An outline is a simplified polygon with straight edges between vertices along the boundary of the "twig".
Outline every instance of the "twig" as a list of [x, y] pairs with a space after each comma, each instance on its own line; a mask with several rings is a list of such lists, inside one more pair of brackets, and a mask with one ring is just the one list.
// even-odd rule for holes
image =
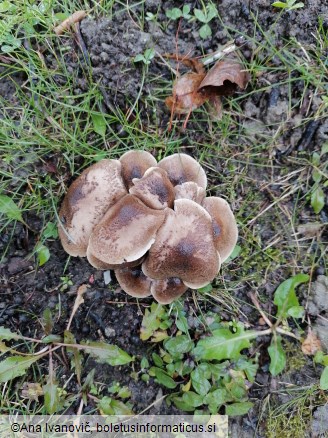
[[214, 62], [215, 62], [220, 59], [224, 56], [235, 51], [238, 47], [237, 48], [236, 44], [231, 44], [233, 45], [228, 46], [225, 48], [216, 52], [215, 52], [210, 56], [200, 61], [203, 63], [204, 67], [205, 66]]
[[87, 14], [85, 10], [79, 10], [81, 11], [77, 11], [70, 16], [66, 19], [60, 24], [54, 28], [54, 30], [55, 34], [59, 36], [60, 35], [62, 34], [72, 26], [83, 19], [87, 16]]
[[261, 315], [263, 319], [267, 324], [269, 327], [273, 327], [273, 325], [272, 323], [265, 314], [261, 308], [259, 303], [257, 299], [253, 293], [248, 293], [249, 296], [256, 308], [259, 312]]

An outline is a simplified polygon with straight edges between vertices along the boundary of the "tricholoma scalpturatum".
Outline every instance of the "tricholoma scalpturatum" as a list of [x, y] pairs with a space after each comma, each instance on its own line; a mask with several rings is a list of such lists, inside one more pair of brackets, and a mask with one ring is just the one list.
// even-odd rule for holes
[[119, 160], [105, 159], [87, 168], [71, 185], [64, 199], [59, 215], [59, 233], [62, 244], [67, 253], [73, 256], [87, 257], [91, 265], [98, 269], [115, 269], [116, 278], [124, 291], [134, 297], [145, 297], [152, 295], [159, 303], [168, 304], [181, 295], [189, 288], [200, 288], [211, 282], [218, 273], [221, 263], [229, 257], [237, 241], [238, 232], [234, 216], [227, 202], [219, 197], [205, 197], [207, 178], [204, 170], [197, 161], [185, 154], [174, 154], [163, 159], [157, 163], [154, 157], [146, 151], [132, 150], [123, 155]]

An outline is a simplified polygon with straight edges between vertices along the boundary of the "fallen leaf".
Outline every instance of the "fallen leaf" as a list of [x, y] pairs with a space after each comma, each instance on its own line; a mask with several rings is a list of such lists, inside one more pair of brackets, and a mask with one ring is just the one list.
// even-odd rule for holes
[[86, 291], [88, 287], [86, 284], [82, 284], [78, 289], [77, 293], [77, 297], [76, 297], [71, 315], [67, 326], [66, 330], [69, 331], [73, 318], [80, 305], [84, 303], [83, 295]]
[[303, 353], [307, 355], [314, 355], [317, 351], [321, 350], [321, 343], [319, 339], [315, 334], [313, 331], [309, 330], [309, 332], [306, 338], [303, 342], [301, 348]]
[[165, 102], [167, 106], [173, 113], [180, 114], [186, 114], [196, 109], [208, 100], [209, 97], [206, 92], [199, 92], [198, 89], [206, 74], [192, 73], [187, 73], [179, 78], [174, 84], [172, 96], [166, 98]]
[[316, 236], [323, 230], [324, 224], [323, 224], [319, 222], [314, 222], [310, 223], [306, 223], [299, 226], [297, 230], [298, 232], [306, 237], [311, 238]]
[[194, 64], [190, 58], [186, 60], [180, 59], [183, 63], [193, 68], [196, 72], [184, 74], [174, 83], [172, 95], [165, 100], [166, 105], [171, 111], [171, 123], [173, 114], [187, 114], [184, 126], [186, 125], [189, 116], [192, 111], [198, 108], [206, 102], [209, 102], [211, 115], [216, 119], [220, 120], [222, 116], [222, 104], [220, 96], [233, 94], [238, 86], [243, 90], [246, 86], [249, 78], [247, 73], [241, 64], [233, 60], [218, 61], [206, 74], [197, 59]]
[[29, 383], [25, 382], [23, 386], [21, 392], [21, 396], [30, 400], [33, 400], [38, 401], [38, 398], [44, 394], [41, 385], [38, 383]]
[[232, 60], [226, 60], [222, 61], [218, 61], [208, 72], [203, 80], [200, 84], [198, 90], [209, 87], [215, 87], [215, 95], [227, 95], [231, 94], [235, 91], [238, 85], [243, 90], [246, 86], [249, 78], [247, 72], [243, 68], [241, 64]]
[[71, 15], [60, 24], [54, 28], [54, 33], [55, 31], [56, 35], [60, 35], [62, 34], [72, 26], [77, 23], [84, 19], [87, 15], [86, 11], [82, 10], [78, 10], [80, 11], [77, 11]]

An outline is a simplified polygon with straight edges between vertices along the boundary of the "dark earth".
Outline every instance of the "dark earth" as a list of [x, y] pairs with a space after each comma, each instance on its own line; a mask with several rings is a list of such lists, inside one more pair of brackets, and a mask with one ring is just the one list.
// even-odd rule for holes
[[[154, 125], [165, 130], [171, 117], [164, 105], [165, 94], [156, 103], [156, 111], [148, 112], [147, 97], [156, 91], [160, 83], [174, 79], [171, 71], [157, 55], [149, 66], [143, 83], [143, 65], [131, 63], [131, 59], [149, 47], [154, 47], [156, 54], [177, 53], [198, 56], [204, 53], [209, 54], [231, 41], [243, 36], [241, 52], [247, 63], [255, 56], [266, 58], [266, 32], [275, 22], [275, 32], [270, 34], [270, 44], [279, 50], [285, 40], [296, 39], [300, 45], [293, 54], [301, 56], [303, 43], [307, 48], [314, 44], [319, 15], [323, 18], [323, 26], [327, 33], [328, 4], [324, 1], [308, 0], [304, 8], [282, 14], [277, 23], [278, 13], [267, 0], [252, 2], [229, 0], [217, 2], [219, 17], [211, 22], [213, 37], [204, 41], [199, 36], [197, 23], [182, 22], [177, 38], [177, 22], [172, 21], [166, 26], [160, 25], [167, 20], [164, 11], [180, 6], [180, 2], [147, 0], [140, 6], [134, 7], [130, 15], [118, 8], [113, 18], [87, 18], [80, 23], [80, 30], [71, 40], [65, 39], [65, 43], [74, 55], [65, 58], [67, 72], [74, 82], [76, 95], [88, 90], [88, 79], [85, 75], [85, 67], [91, 64], [93, 80], [98, 83], [103, 99], [103, 112], [110, 112], [113, 107], [127, 112], [137, 99], [144, 118], [144, 126]], [[30, 229], [19, 223], [9, 224], [0, 236], [1, 260], [0, 325], [29, 337], [40, 338], [45, 335], [40, 320], [45, 309], [50, 308], [56, 317], [53, 334], [62, 334], [71, 313], [78, 287], [83, 284], [89, 285], [82, 304], [73, 319], [71, 330], [79, 343], [82, 339], [107, 341], [120, 347], [139, 360], [144, 356], [149, 358], [157, 345], [141, 341], [139, 336], [142, 314], [152, 301], [149, 297], [138, 302], [120, 290], [113, 275], [109, 284], [105, 284], [104, 273], [91, 267], [85, 259], [71, 258], [67, 265], [67, 257], [58, 240], [50, 238], [47, 242], [51, 255], [48, 262], [37, 269], [35, 257], [30, 257], [43, 225], [37, 214], [31, 211], [23, 216]], [[261, 416], [261, 405], [269, 399], [276, 407], [294, 398], [281, 383], [306, 387], [318, 382], [321, 367], [314, 368], [312, 358], [305, 357], [301, 367], [295, 371], [290, 366], [284, 374], [274, 378], [269, 375], [267, 346], [271, 339], [263, 337], [254, 348], [259, 354], [259, 368], [256, 381], [249, 390], [249, 398], [256, 403], [248, 414], [231, 421], [231, 437], [272, 436], [266, 431], [266, 418]], [[236, 133], [237, 151], [248, 146], [249, 137], [255, 140], [271, 138], [288, 109], [289, 86], [281, 84], [287, 73], [282, 69], [260, 75], [253, 82], [259, 91], [242, 100], [243, 115], [241, 121], [246, 136]], [[310, 85], [306, 91], [302, 107], [293, 107], [287, 128], [280, 133], [274, 149], [268, 152], [275, 165], [276, 178], [298, 168], [290, 157], [296, 158], [303, 153], [310, 155], [328, 141], [328, 120], [323, 118], [302, 122], [311, 114], [315, 114], [320, 104], [319, 99], [310, 97], [313, 90]], [[131, 377], [131, 366], [115, 367], [98, 364], [90, 357], [83, 367], [82, 378], [95, 368], [95, 380], [107, 386], [116, 381], [128, 386], [132, 394], [130, 400], [134, 413], [142, 412], [169, 390], [151, 380], [149, 384]], [[269, 314], [273, 312], [272, 297], [276, 288], [291, 273], [286, 266], [279, 266], [266, 277], [266, 283], [257, 282], [259, 293], [265, 295], [263, 307]], [[323, 343], [328, 339], [327, 308], [312, 289], [310, 317]], [[257, 326], [259, 315], [250, 304], [247, 295], [255, 284], [244, 281], [232, 294], [241, 303], [239, 319]], [[313, 419], [305, 435], [316, 437], [328, 432], [328, 417], [327, 406], [313, 407]], [[0, 81], [0, 94], [14, 106], [18, 100], [16, 91], [25, 80], [24, 75], [8, 75]], [[213, 195], [229, 171], [222, 162], [209, 158], [207, 163], [209, 180]], [[47, 174], [44, 163], [34, 161], [32, 149], [30, 155], [17, 158], [17, 179], [28, 175], [31, 168]], [[186, 131], [179, 134], [185, 137], [186, 148], [182, 150], [195, 155], [192, 146], [194, 140], [200, 141], [202, 135], [198, 122], [191, 118]], [[264, 242], [270, 242], [280, 224], [270, 224], [270, 215], [257, 224], [257, 232]], [[248, 164], [247, 171], [258, 189], [268, 182], [269, 176], [258, 172], [255, 165]], [[57, 377], [62, 386], [72, 372], [58, 353], [54, 359], [56, 367], [61, 370]], [[177, 409], [162, 402], [149, 408], [148, 413], [178, 413]], [[137, 20], [141, 10], [157, 14], [157, 22], [146, 21], [142, 31]], [[293, 101], [298, 102], [305, 84], [295, 74], [292, 92]], [[183, 308], [191, 320], [195, 307], [191, 293], [187, 292]], [[312, 272], [314, 280], [327, 274], [322, 258]], [[229, 313], [222, 303], [209, 309], [220, 314], [223, 319], [230, 320]], [[52, 53], [44, 53], [47, 67], [55, 69], [57, 61]], [[327, 204], [316, 219], [325, 225], [328, 221]], [[74, 393], [77, 383], [73, 377], [64, 390]], [[239, 265], [233, 261], [230, 278], [237, 279]], [[314, 213], [309, 209], [300, 213], [300, 224]], [[95, 407], [91, 398], [82, 412], [88, 413]], [[70, 405], [68, 412], [77, 412], [79, 400]], [[277, 55], [270, 60], [276, 68], [282, 64]], [[15, 188], [16, 180], [10, 180], [7, 188], [9, 193]], [[67, 186], [73, 181], [74, 177], [67, 174], [64, 181]], [[42, 372], [47, 375], [48, 360], [41, 364]], [[60, 85], [68, 79], [58, 74], [57, 80]], [[327, 242], [327, 230], [321, 236], [321, 242]], [[117, 133], [124, 135], [122, 126], [116, 125]], [[300, 288], [305, 301], [308, 290]], [[200, 2], [193, 1], [191, 7], [200, 7]], [[1, 73], [7, 72], [8, 67], [2, 64]], [[243, 214], [256, 215], [251, 208]], [[261, 45], [264, 49], [255, 54], [256, 47]], [[1, 169], [6, 170], [6, 163], [0, 163]], [[293, 260], [292, 250], [286, 259]], [[294, 355], [291, 341], [290, 358]], [[201, 129], [209, 129], [205, 121]], [[139, 371], [137, 360], [134, 371]], [[278, 87], [266, 87], [278, 83]]]

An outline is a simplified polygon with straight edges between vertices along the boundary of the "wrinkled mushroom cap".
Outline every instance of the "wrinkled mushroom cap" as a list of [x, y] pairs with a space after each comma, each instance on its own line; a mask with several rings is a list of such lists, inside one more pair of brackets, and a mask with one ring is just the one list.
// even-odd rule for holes
[[222, 263], [228, 258], [232, 252], [237, 242], [238, 236], [238, 230], [235, 218], [228, 203], [223, 198], [217, 197], [207, 197], [203, 202], [203, 206], [208, 212], [212, 218], [212, 225], [213, 229], [215, 246], [220, 255]]
[[174, 196], [174, 187], [168, 178], [167, 174], [163, 169], [156, 167], [150, 167], [141, 179], [134, 178], [132, 181], [134, 185], [130, 188], [129, 193], [136, 196], [141, 200], [149, 207], [155, 209], [162, 209], [173, 206]]
[[195, 182], [189, 181], [174, 187], [175, 195], [175, 199], [189, 199], [201, 205], [205, 197], [205, 189], [197, 185]]
[[149, 250], [149, 254], [142, 265], [142, 269], [145, 275], [156, 280], [164, 280], [171, 277], [176, 277], [181, 279], [186, 286], [193, 288], [199, 288], [204, 286], [211, 282], [216, 276], [220, 266], [219, 256], [214, 245], [213, 237], [212, 222], [211, 217], [204, 208], [193, 201], [185, 199], [175, 200], [174, 207], [174, 211], [168, 209], [165, 221], [157, 233], [156, 240]]
[[119, 269], [115, 270], [115, 273], [117, 280], [124, 291], [133, 297], [142, 298], [151, 295], [151, 280], [143, 274], [143, 273], [139, 265], [138, 267], [130, 268]]
[[140, 150], [132, 150], [125, 153], [120, 157], [120, 161], [122, 165], [122, 176], [128, 190], [133, 184], [132, 180], [135, 178], [142, 178], [147, 169], [157, 166], [157, 161], [149, 152]]
[[73, 256], [86, 256], [87, 247], [90, 235], [93, 229], [100, 221], [108, 209], [113, 205], [127, 193], [121, 174], [121, 163], [117, 160], [104, 159], [84, 170], [80, 176], [72, 183], [68, 190], [61, 207], [59, 214], [59, 218], [60, 222], [58, 226], [59, 236], [63, 247], [67, 253]]
[[101, 221], [94, 229], [90, 237], [87, 254], [90, 258], [94, 257], [100, 261], [110, 265], [116, 265], [137, 260], [145, 254], [153, 243], [158, 229], [163, 223], [166, 213], [162, 210], [153, 210], [146, 206], [136, 197], [128, 194], [109, 209]]
[[188, 288], [179, 278], [173, 278], [168, 278], [164, 280], [153, 280], [151, 284], [151, 293], [158, 303], [163, 304], [169, 304], [173, 301], [178, 298], [185, 293]]
[[206, 189], [207, 183], [207, 178], [204, 170], [198, 162], [187, 154], [179, 153], [181, 154], [174, 154], [163, 159], [159, 161], [158, 166], [166, 171], [170, 180], [174, 186], [190, 181], [194, 182], [204, 189]]

